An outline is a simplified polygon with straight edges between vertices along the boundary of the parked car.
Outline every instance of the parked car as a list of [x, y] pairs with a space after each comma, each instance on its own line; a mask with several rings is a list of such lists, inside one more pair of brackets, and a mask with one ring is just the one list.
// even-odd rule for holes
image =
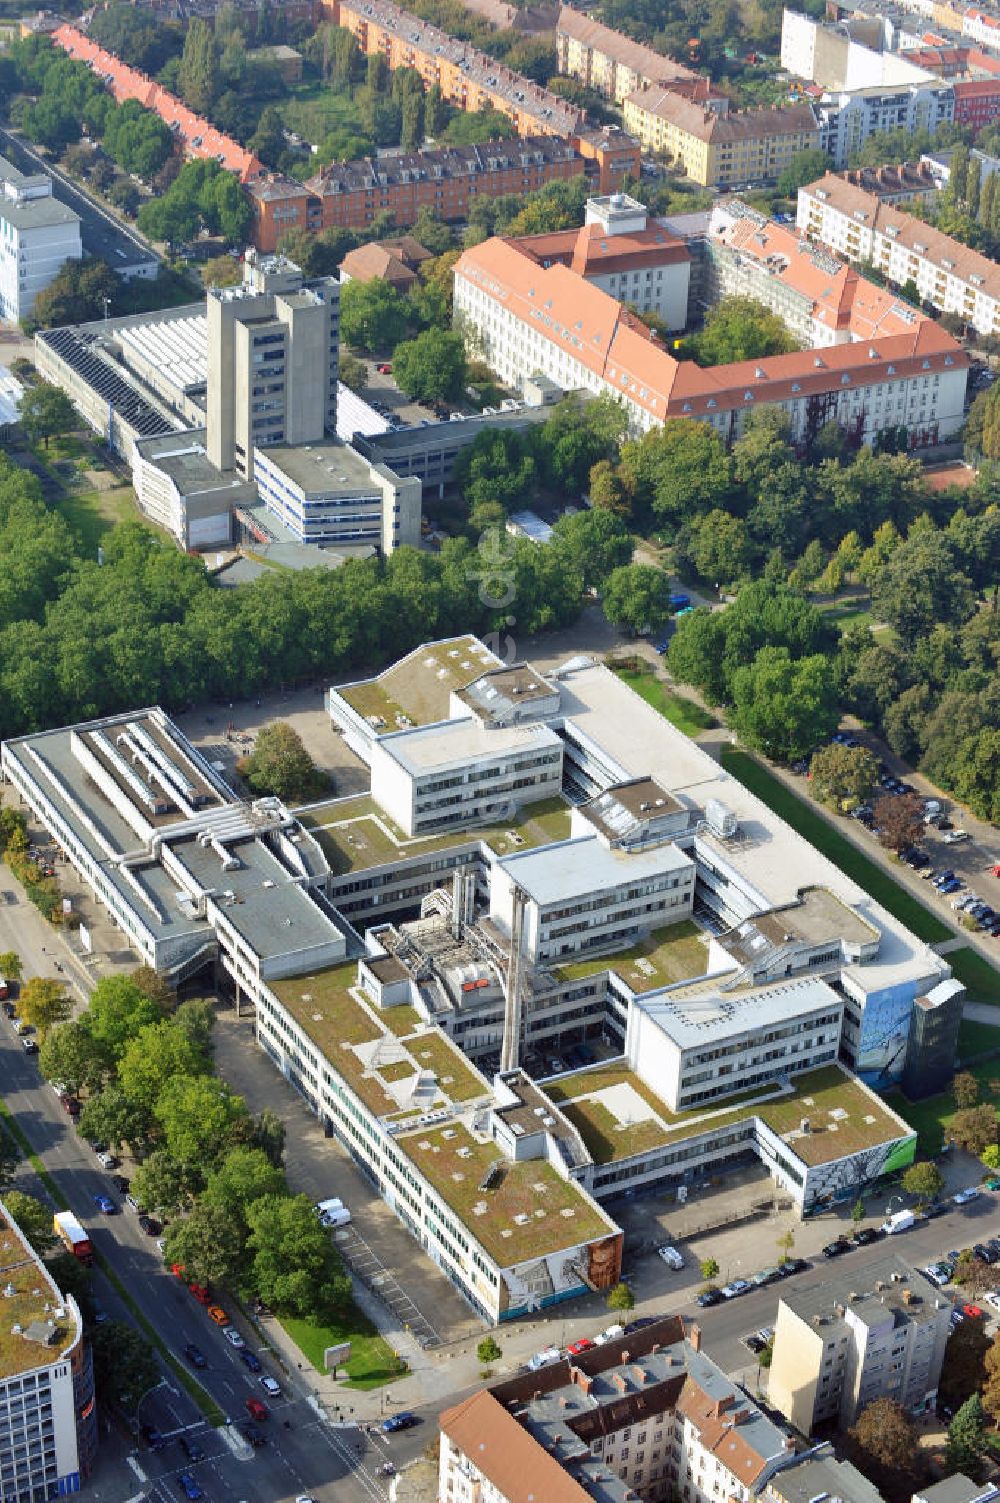
[[765, 1350], [767, 1343], [761, 1339], [758, 1335], [753, 1334], [743, 1338], [744, 1343], [752, 1353], [759, 1354]]
[[165, 1444], [164, 1438], [156, 1426], [149, 1424], [144, 1424], [141, 1428], [141, 1433], [147, 1445], [154, 1451], [158, 1451], [162, 1450]]
[[859, 1228], [850, 1239], [854, 1246], [859, 1247], [869, 1246], [878, 1240], [878, 1232], [876, 1228], [872, 1227]]
[[401, 1411], [382, 1422], [382, 1429], [384, 1433], [392, 1433], [412, 1427], [418, 1423], [417, 1415], [409, 1411]]
[[741, 1296], [751, 1290], [753, 1286], [748, 1280], [738, 1278], [731, 1281], [722, 1288], [722, 1292], [723, 1298], [727, 1300]]
[[781, 1279], [782, 1275], [780, 1268], [776, 1265], [761, 1269], [751, 1277], [751, 1283], [756, 1287], [764, 1287]]
[[144, 1210], [134, 1195], [129, 1191], [127, 1191], [124, 1198], [126, 1207], [137, 1214]]
[[103, 1214], [110, 1215], [117, 1214], [118, 1209], [115, 1203], [108, 1195], [102, 1193], [98, 1193], [93, 1196], [94, 1202], [97, 1207]]
[[825, 1258], [830, 1259], [838, 1257], [846, 1253], [851, 1250], [851, 1242], [845, 1237], [840, 1237], [823, 1247], [822, 1251]]
[[657, 1254], [672, 1270], [678, 1271], [684, 1268], [684, 1259], [681, 1253], [674, 1247], [670, 1245], [664, 1245], [657, 1248]]
[[107, 1170], [113, 1170], [119, 1167], [120, 1160], [114, 1154], [109, 1151], [98, 1152], [97, 1158], [101, 1167]]
[[216, 1304], [207, 1306], [207, 1313], [210, 1319], [217, 1325], [221, 1327], [229, 1325], [230, 1321], [228, 1316], [223, 1308]]
[[21, 1045], [23, 1050], [26, 1054], [33, 1055], [39, 1053], [39, 1048], [37, 1042], [34, 1037], [28, 1036], [21, 1037]]
[[256, 1374], [262, 1371], [262, 1365], [256, 1354], [244, 1345], [239, 1352], [240, 1359], [251, 1372]]
[[800, 1257], [784, 1259], [780, 1266], [782, 1277], [788, 1277], [806, 1271], [810, 1266], [807, 1260]]
[[72, 1117], [75, 1118], [79, 1116], [82, 1109], [80, 1101], [75, 1096], [67, 1095], [61, 1096], [61, 1103], [65, 1112]]
[[235, 1348], [240, 1349], [244, 1348], [245, 1343], [240, 1333], [231, 1325], [227, 1325], [223, 1330], [223, 1334], [226, 1340]]
[[720, 1289], [714, 1288], [703, 1290], [696, 1298], [696, 1303], [702, 1308], [709, 1308], [722, 1303], [725, 1297]]
[[578, 1355], [586, 1351], [594, 1348], [595, 1344], [590, 1338], [583, 1337], [579, 1339], [568, 1346], [566, 1350], [569, 1355]]
[[941, 838], [944, 843], [950, 844], [962, 842], [971, 839], [967, 831], [958, 829], [951, 829], [943, 832]]
[[955, 1194], [952, 1198], [953, 1204], [960, 1206], [967, 1204], [979, 1197], [980, 1191], [979, 1186], [972, 1186], [964, 1189]]
[[123, 1176], [114, 1173], [111, 1177], [111, 1183], [118, 1192], [124, 1196], [128, 1196], [130, 1188], [130, 1181]]
[[142, 1212], [138, 1217], [138, 1224], [141, 1230], [148, 1236], [153, 1237], [157, 1237], [160, 1233], [162, 1229], [160, 1222], [154, 1218]]
[[951, 1279], [953, 1272], [952, 1265], [943, 1262], [939, 1262], [926, 1266], [922, 1271], [939, 1287], [944, 1287]]

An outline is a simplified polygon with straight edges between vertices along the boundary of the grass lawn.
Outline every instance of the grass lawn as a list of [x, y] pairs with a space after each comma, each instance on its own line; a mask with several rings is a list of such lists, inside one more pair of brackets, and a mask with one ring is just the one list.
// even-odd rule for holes
[[[895, 1092], [886, 1097], [886, 1104], [901, 1115], [918, 1132], [918, 1150], [925, 1155], [933, 1155], [939, 1152], [944, 1142], [945, 1130], [956, 1110], [950, 1091], [912, 1104], [899, 1092]], [[1000, 1109], [1000, 1091], [991, 1090], [990, 1081], [1000, 1083], [1000, 1060], [988, 1060], [981, 1063], [971, 1063], [967, 1069], [980, 1083], [980, 1104], [989, 1104]], [[963, 1029], [984, 1026], [962, 1024]]]
[[662, 680], [650, 674], [615, 668], [617, 675], [674, 726], [693, 738], [702, 730], [714, 727], [718, 721], [693, 701], [670, 691]]
[[849, 627], [860, 623], [871, 624], [872, 617], [870, 609], [847, 604], [841, 605], [836, 604], [820, 608], [825, 616], [843, 632]]
[[971, 1001], [1000, 1006], [1000, 972], [975, 950], [964, 947], [947, 954], [945, 958], [956, 976], [966, 987]]
[[[761, 763], [744, 751], [724, 748], [722, 754], [723, 766], [760, 798], [793, 828], [823, 853], [853, 880], [925, 942], [932, 943], [951, 938], [954, 932], [919, 900], [904, 889], [886, 872], [867, 857], [811, 807], [783, 784]], [[1000, 1002], [999, 994], [993, 1000]]]
[[600, 957], [590, 957], [555, 967], [553, 972], [561, 981], [581, 979], [604, 970], [612, 970], [622, 977], [632, 989], [638, 992], [656, 989], [665, 985], [703, 976], [707, 970], [708, 948], [703, 933], [693, 921], [685, 921], [656, 930], [644, 939], [628, 949]]
[[964, 1061], [972, 1060], [985, 1053], [1000, 1046], [1000, 1018], [996, 1027], [987, 1024], [968, 1021], [963, 1021], [960, 1026], [958, 1040], [958, 1057]]
[[96, 557], [97, 549], [107, 532], [120, 522], [139, 519], [133, 491], [129, 486], [120, 486], [108, 491], [86, 490], [68, 490], [55, 504], [55, 508], [80, 537], [84, 552], [90, 558]]
[[326, 1348], [344, 1341], [351, 1341], [352, 1355], [346, 1367], [349, 1381], [347, 1386], [360, 1389], [372, 1389], [391, 1382], [405, 1374], [406, 1366], [372, 1324], [353, 1303], [349, 1314], [340, 1322], [321, 1324], [314, 1320], [286, 1317], [281, 1320], [282, 1326], [318, 1372], [325, 1372], [324, 1355]]

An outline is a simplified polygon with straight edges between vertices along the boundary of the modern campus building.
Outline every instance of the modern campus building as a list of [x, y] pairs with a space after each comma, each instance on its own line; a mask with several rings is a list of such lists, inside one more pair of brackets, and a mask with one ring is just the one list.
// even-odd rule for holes
[[579, 79], [584, 85], [620, 106], [636, 90], [655, 87], [673, 88], [680, 94], [700, 96], [710, 84], [691, 69], [611, 28], [579, 10], [563, 4], [560, 9], [556, 31], [558, 73]]
[[[956, 435], [963, 421], [969, 358], [955, 340], [934, 322], [846, 275], [839, 308], [824, 313], [832, 328], [822, 347], [712, 368], [677, 360], [629, 309], [656, 288], [687, 285], [691, 267], [675, 252], [667, 229], [634, 231], [631, 215], [639, 206], [613, 199], [596, 258], [577, 261], [537, 253], [550, 237], [494, 238], [464, 252], [454, 268], [454, 319], [472, 347], [511, 388], [524, 390], [538, 373], [565, 390], [615, 394], [636, 432], [682, 416], [709, 422], [728, 443], [739, 435], [749, 413], [762, 405], [779, 405], [789, 416], [795, 442], [807, 442], [827, 421], [835, 421], [860, 442], [871, 443], [882, 429], [906, 427], [911, 445], [930, 446]], [[814, 259], [811, 303], [828, 303]], [[798, 336], [814, 316], [796, 313], [788, 325]], [[650, 270], [646, 260], [658, 252], [664, 263]], [[602, 260], [614, 269], [613, 277], [599, 277]], [[774, 297], [774, 307], [784, 315], [787, 299]], [[840, 275], [831, 257], [827, 270], [830, 280]], [[660, 232], [663, 246], [647, 243]]]
[[606, 668], [578, 657], [551, 674], [501, 662], [482, 642], [466, 637], [424, 645], [377, 677], [329, 691], [331, 726], [370, 769], [370, 792], [291, 812], [272, 799], [243, 804], [160, 711], [147, 710], [5, 743], [0, 767], [143, 959], [176, 981], [210, 965], [217, 983], [254, 1007], [258, 1043], [348, 1149], [431, 1258], [491, 1323], [615, 1282], [621, 1265], [622, 1233], [600, 1203], [632, 1186], [659, 1184], [669, 1193], [757, 1159], [803, 1211], [847, 1197], [913, 1158], [915, 1135], [872, 1090], [899, 1081], [918, 1003], [947, 981], [948, 967]]
[[796, 221], [800, 232], [849, 260], [870, 263], [897, 287], [912, 281], [921, 300], [942, 313], [954, 314], [980, 334], [991, 336], [1000, 331], [1000, 271], [996, 262], [959, 241], [835, 174], [830, 173], [799, 190]]
[[333, 550], [388, 554], [401, 544], [419, 541], [421, 487], [417, 474], [398, 476], [376, 456], [370, 459], [350, 447], [353, 419], [342, 430], [339, 419], [339, 281], [335, 278], [306, 279], [294, 264], [281, 257], [259, 257], [251, 250], [245, 258], [242, 285], [208, 292], [206, 303], [39, 333], [35, 343], [38, 370], [65, 390], [89, 423], [131, 464], [138, 506], [187, 549], [226, 546], [253, 510], [258, 519], [247, 524], [274, 542]]
[[812, 1434], [817, 1425], [832, 1421], [843, 1431], [852, 1426], [860, 1412], [878, 1398], [890, 1398], [911, 1412], [933, 1412], [953, 1311], [952, 1300], [925, 1275], [890, 1251], [861, 1272], [844, 1271], [808, 1288], [781, 1290], [768, 1386], [769, 1400], [803, 1436]]
[[315, 233], [334, 227], [365, 228], [379, 215], [389, 214], [397, 226], [413, 225], [424, 207], [446, 221], [462, 221], [478, 197], [529, 193], [548, 183], [586, 175], [600, 192], [609, 192], [620, 186], [625, 175], [639, 178], [639, 145], [622, 132], [609, 131], [599, 156], [582, 154], [578, 148], [556, 137], [536, 135], [477, 146], [451, 146], [332, 164], [304, 183], [276, 176], [257, 178], [246, 187], [254, 218], [252, 240], [259, 252], [275, 252], [282, 236], [292, 229]]
[[79, 1308], [71, 1295], [62, 1293], [4, 1204], [0, 1201], [0, 1284], [4, 1298], [5, 1326], [0, 1353], [0, 1497], [12, 1503], [40, 1503], [78, 1491], [94, 1465], [98, 1434], [92, 1365]]
[[820, 146], [820, 129], [811, 105], [804, 101], [786, 106], [738, 111], [730, 110], [726, 100], [701, 101], [685, 97], [670, 86], [639, 90], [627, 96], [624, 105], [625, 128], [637, 137], [645, 149], [667, 158], [691, 179], [704, 187], [739, 189], [774, 181], [799, 152]]
[[31, 314], [37, 295], [48, 287], [68, 260], [82, 258], [81, 221], [77, 214], [52, 196], [52, 179], [43, 173], [26, 176], [4, 158], [0, 156], [0, 321], [19, 322]]
[[702, 1351], [699, 1327], [675, 1315], [540, 1368], [480, 1390], [440, 1416], [439, 1500], [443, 1503], [583, 1503], [597, 1499], [604, 1503], [653, 1503], [675, 1497], [694, 1503], [763, 1499], [770, 1503], [805, 1503], [830, 1496], [842, 1503], [879, 1503], [879, 1494], [850, 1464], [837, 1462], [828, 1445], [798, 1455], [790, 1438]]

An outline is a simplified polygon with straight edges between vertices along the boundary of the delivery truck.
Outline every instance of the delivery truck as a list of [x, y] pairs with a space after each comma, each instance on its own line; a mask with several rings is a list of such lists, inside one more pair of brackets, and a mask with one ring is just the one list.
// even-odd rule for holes
[[93, 1249], [87, 1233], [73, 1213], [69, 1211], [56, 1212], [53, 1218], [53, 1230], [73, 1256], [89, 1266], [93, 1261]]
[[886, 1235], [892, 1235], [905, 1232], [915, 1225], [916, 1218], [912, 1210], [904, 1209], [893, 1214], [882, 1224], [881, 1231]]

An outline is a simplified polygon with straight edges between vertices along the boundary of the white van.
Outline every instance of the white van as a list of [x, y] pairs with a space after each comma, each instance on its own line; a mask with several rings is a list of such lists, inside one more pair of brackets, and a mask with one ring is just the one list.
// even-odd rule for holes
[[333, 1229], [349, 1224], [351, 1220], [351, 1215], [348, 1209], [340, 1198], [332, 1198], [316, 1203], [314, 1208], [322, 1225], [326, 1228]]
[[527, 1362], [527, 1367], [532, 1371], [536, 1371], [541, 1368], [561, 1360], [562, 1354], [560, 1349], [553, 1346], [542, 1350], [533, 1355]]
[[663, 1245], [656, 1250], [659, 1256], [673, 1271], [678, 1271], [684, 1268], [684, 1258], [676, 1247], [669, 1245]]
[[882, 1225], [881, 1230], [885, 1235], [893, 1235], [905, 1232], [915, 1225], [916, 1218], [911, 1210], [905, 1209], [891, 1215]]

